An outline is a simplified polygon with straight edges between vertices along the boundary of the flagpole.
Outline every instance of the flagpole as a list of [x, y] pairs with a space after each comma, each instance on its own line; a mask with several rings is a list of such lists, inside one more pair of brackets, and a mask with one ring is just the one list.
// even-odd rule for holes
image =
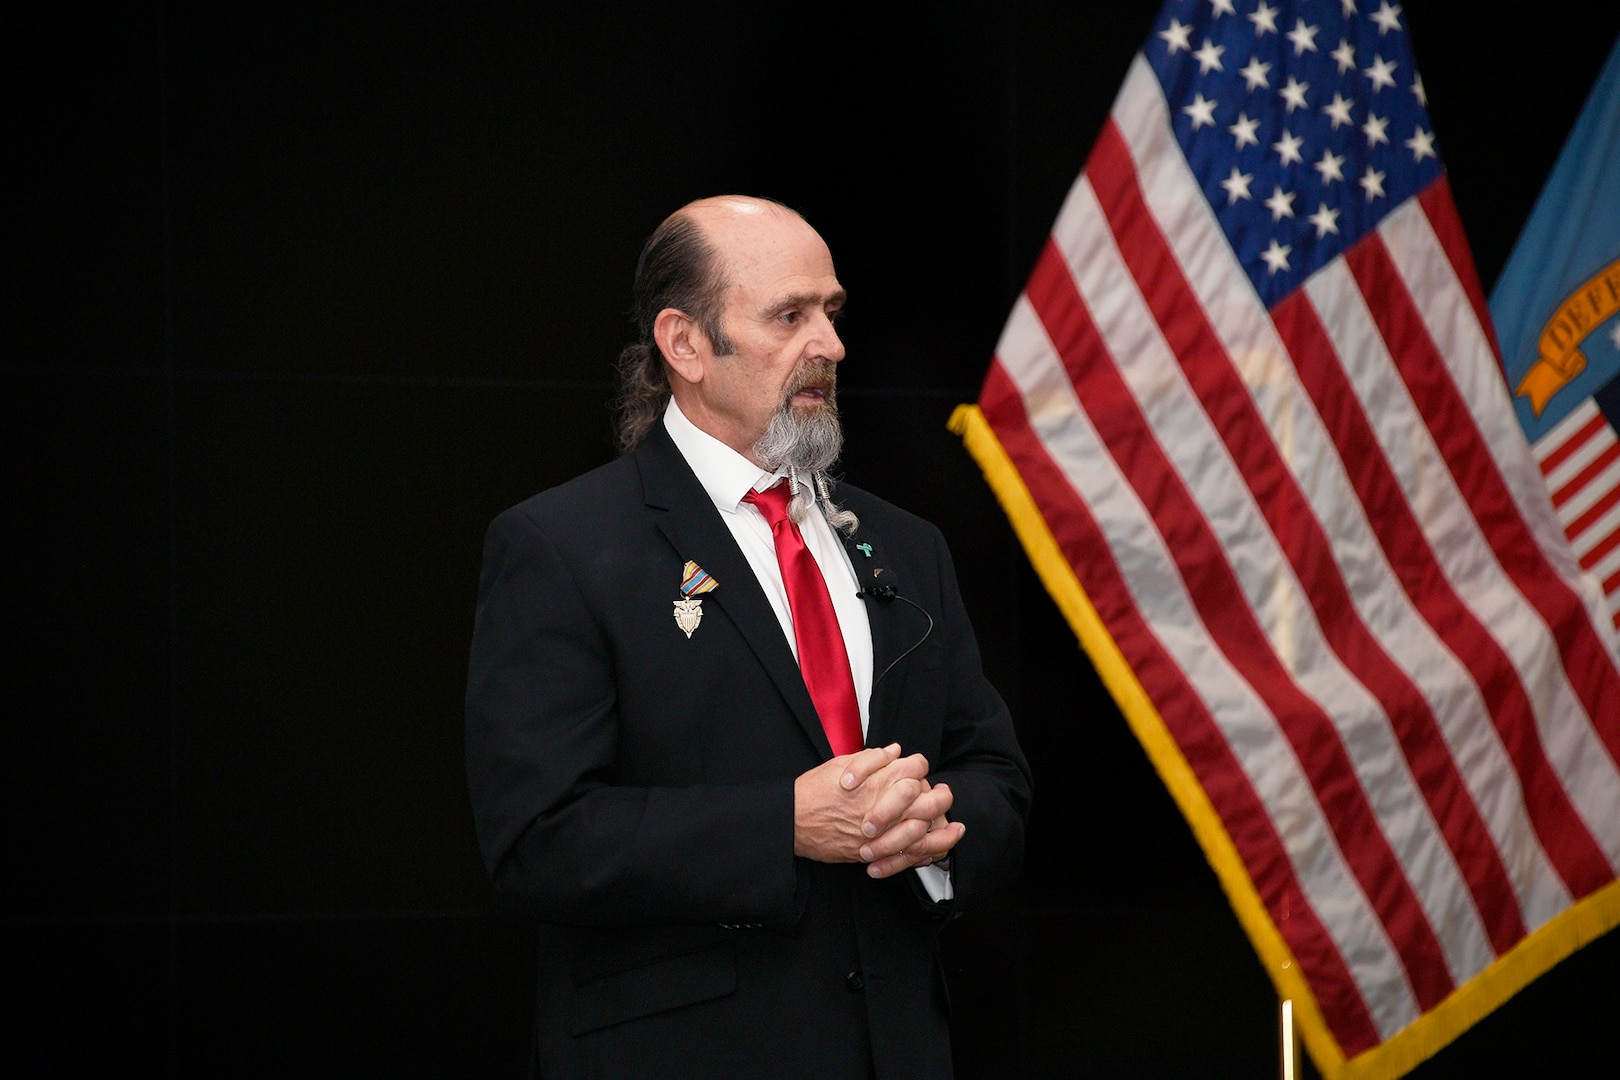
[[1281, 1063], [1281, 1080], [1301, 1080], [1298, 1068], [1300, 1045], [1298, 1032], [1294, 1023], [1293, 1005], [1291, 999], [1282, 999], [1280, 1003]]

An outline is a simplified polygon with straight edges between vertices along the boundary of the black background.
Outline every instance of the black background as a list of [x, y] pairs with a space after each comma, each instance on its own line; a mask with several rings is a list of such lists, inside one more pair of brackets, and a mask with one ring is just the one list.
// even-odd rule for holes
[[[947, 943], [962, 1077], [1276, 1075], [1276, 1002], [1266, 977], [1180, 816], [1030, 570], [986, 485], [944, 421], [975, 395], [1008, 310], [1157, 10], [1154, 2], [977, 4], [51, 4], [11, 15], [7, 31], [7, 263], [0, 398], [5, 555], [4, 957], [16, 991], [1, 1055], [11, 1076], [517, 1076], [523, 1066], [533, 962], [524, 925], [494, 914], [474, 846], [461, 764], [461, 696], [483, 527], [505, 506], [609, 458], [610, 362], [627, 336], [628, 287], [639, 244], [665, 214], [688, 199], [729, 190], [770, 195], [799, 208], [828, 240], [851, 298], [840, 377], [851, 479], [936, 521], [951, 540], [991, 675], [1010, 701], [1038, 780], [1026, 875], [1008, 905], [958, 922]], [[1443, 156], [1486, 288], [1494, 281], [1620, 25], [1607, 2], [1524, 9], [1413, 2], [1405, 5]], [[1421, 1077], [1572, 1075], [1611, 1053], [1620, 944], [1612, 934], [1565, 962], [1413, 1075]]]

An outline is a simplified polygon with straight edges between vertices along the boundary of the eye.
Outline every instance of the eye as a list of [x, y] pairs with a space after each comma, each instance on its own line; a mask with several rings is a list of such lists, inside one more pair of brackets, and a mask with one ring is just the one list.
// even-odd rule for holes
[[783, 322], [789, 325], [795, 325], [803, 319], [802, 312], [796, 309], [790, 309], [782, 313], [779, 317]]

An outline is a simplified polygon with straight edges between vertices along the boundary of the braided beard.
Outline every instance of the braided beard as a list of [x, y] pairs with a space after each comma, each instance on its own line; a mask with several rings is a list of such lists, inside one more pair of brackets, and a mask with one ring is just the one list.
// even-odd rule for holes
[[[834, 391], [835, 376], [832, 364], [806, 364], [797, 369], [785, 390], [783, 404], [772, 416], [765, 430], [751, 448], [762, 467], [772, 471], [791, 466], [807, 473], [827, 472], [836, 462], [841, 452], [842, 432]], [[819, 405], [794, 408], [793, 397], [807, 385], [822, 385], [825, 389], [825, 400]]]

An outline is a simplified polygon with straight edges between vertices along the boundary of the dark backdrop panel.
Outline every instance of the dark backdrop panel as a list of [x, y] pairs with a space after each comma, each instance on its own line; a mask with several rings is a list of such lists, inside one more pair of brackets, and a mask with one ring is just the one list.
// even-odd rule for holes
[[[0, 378], [8, 606], [6, 955], [27, 994], [16, 1055], [32, 1075], [80, 1075], [104, 1067], [176, 1075], [508, 1076], [521, 1068], [533, 958], [527, 928], [493, 913], [474, 844], [460, 757], [460, 705], [482, 530], [500, 509], [609, 458], [610, 363], [627, 335], [628, 286], [639, 244], [664, 215], [689, 198], [730, 190], [772, 195], [800, 209], [826, 235], [851, 294], [841, 379], [851, 479], [936, 521], [950, 540], [989, 672], [1011, 703], [1038, 782], [1026, 874], [1013, 898], [952, 926], [946, 949], [963, 1077], [1274, 1075], [1276, 1006], [1268, 980], [1186, 826], [1033, 573], [977, 470], [944, 425], [954, 405], [973, 399], [1007, 314], [1158, 7], [1026, 1], [929, 4], [214, 4], [153, 2], [32, 9], [8, 40], [14, 195]], [[1552, 18], [1497, 19], [1434, 5], [1406, 5], [1443, 153], [1487, 288], [1500, 268], [1620, 24], [1610, 5], [1581, 3]], [[1416, 1076], [1539, 1075], [1606, 1050], [1620, 940], [1612, 934], [1552, 972]]]

